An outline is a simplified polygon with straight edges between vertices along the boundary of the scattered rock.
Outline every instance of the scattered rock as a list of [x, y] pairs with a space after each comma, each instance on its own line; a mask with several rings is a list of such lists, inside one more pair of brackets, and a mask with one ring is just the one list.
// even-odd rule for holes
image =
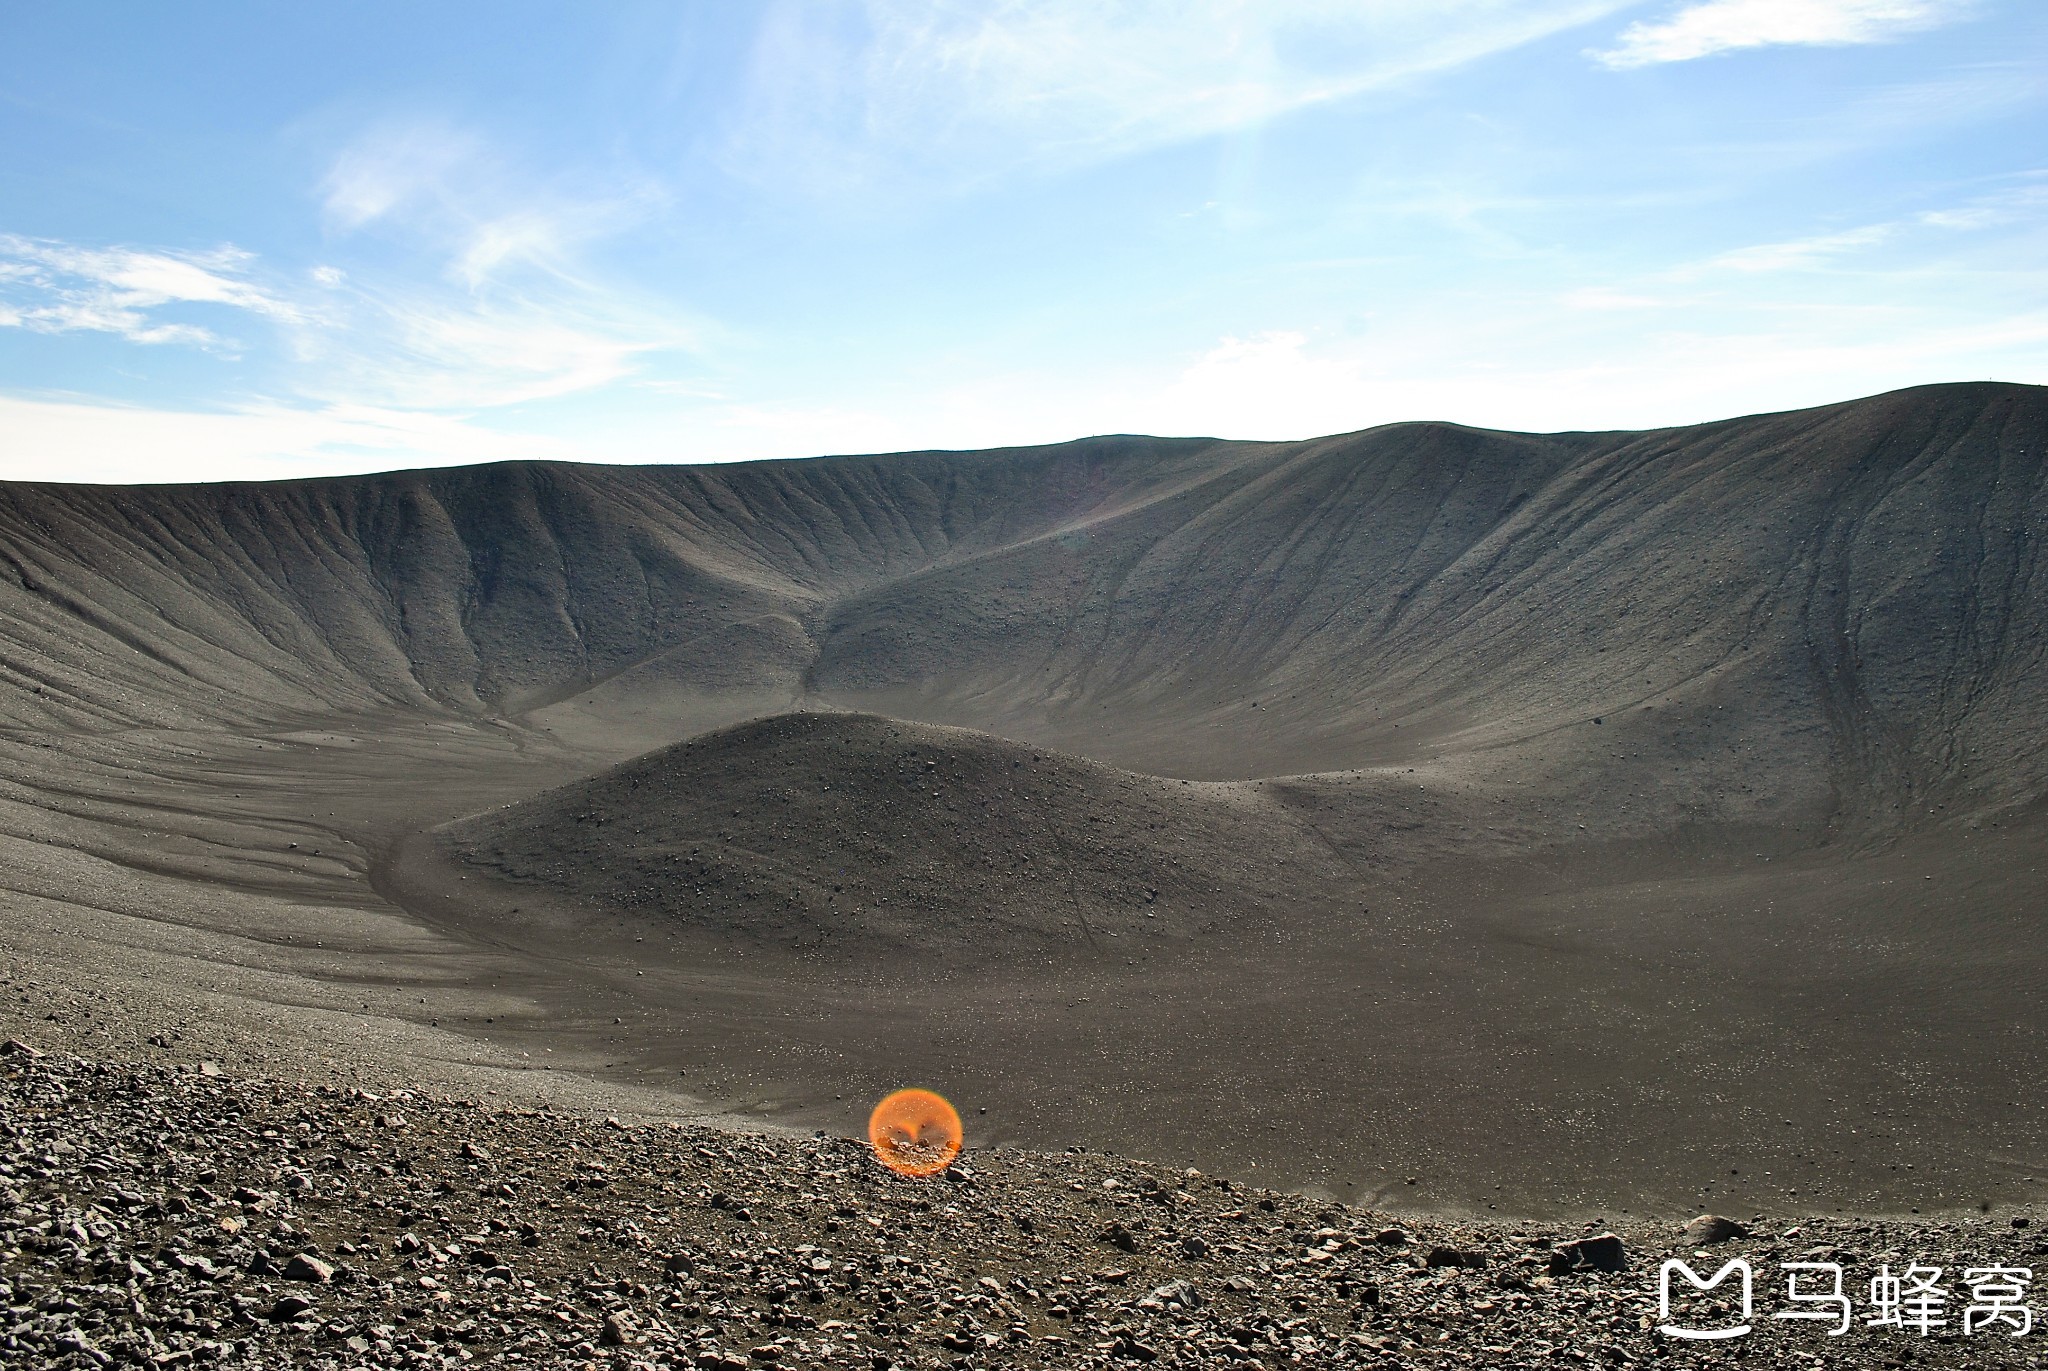
[[1439, 1245], [1431, 1247], [1425, 1259], [1427, 1267], [1483, 1267], [1485, 1263], [1483, 1255], [1450, 1246]]
[[1554, 1249], [1550, 1257], [1549, 1268], [1552, 1274], [1564, 1274], [1572, 1271], [1586, 1269], [1612, 1273], [1623, 1271], [1625, 1264], [1625, 1251], [1622, 1238], [1610, 1232], [1565, 1243]]
[[1739, 1222], [1715, 1214], [1701, 1214], [1685, 1224], [1681, 1231], [1681, 1240], [1691, 1247], [1709, 1246], [1749, 1235], [1749, 1230]]
[[1186, 1309], [1198, 1309], [1202, 1302], [1196, 1286], [1186, 1279], [1177, 1279], [1153, 1290], [1140, 1304], [1140, 1308], [1163, 1309], [1168, 1303], [1176, 1303]]
[[303, 1253], [292, 1256], [284, 1267], [282, 1273], [285, 1279], [306, 1283], [326, 1284], [333, 1280], [335, 1272], [333, 1266], [310, 1254]]
[[[1108, 1371], [1153, 1362], [1187, 1369], [1439, 1365], [1493, 1371], [1570, 1363], [1619, 1370], [1665, 1362], [1675, 1350], [1656, 1333], [1655, 1264], [1587, 1291], [1594, 1274], [1623, 1268], [1623, 1239], [1648, 1251], [1672, 1242], [1672, 1223], [1648, 1223], [1557, 1245], [1510, 1224], [1387, 1219], [1338, 1204], [1158, 1178], [1132, 1166], [1078, 1155], [1043, 1157], [992, 1149], [974, 1154], [971, 1185], [888, 1177], [854, 1139], [743, 1136], [694, 1127], [611, 1127], [576, 1116], [409, 1095], [406, 1130], [376, 1129], [392, 1108], [357, 1090], [199, 1074], [189, 1068], [0, 1055], [0, 1367], [141, 1368], [451, 1371], [467, 1364], [559, 1369], [850, 1367]], [[1801, 1217], [1789, 1255], [1841, 1261], [1865, 1281], [1887, 1250], [1946, 1266], [2038, 1266], [2033, 1233], [2004, 1223], [1857, 1224]], [[2031, 1365], [2031, 1343], [1961, 1336], [1911, 1343], [1914, 1370], [2013, 1371]], [[1882, 1365], [1906, 1344], [1858, 1326], [1840, 1342], [1842, 1365]], [[1099, 1236], [1124, 1264], [1091, 1270]]]
[[201, 1255], [178, 1251], [170, 1251], [169, 1262], [179, 1270], [208, 1281], [216, 1280], [220, 1272], [213, 1261]]
[[1112, 1348], [1112, 1354], [1116, 1357], [1143, 1362], [1151, 1362], [1158, 1359], [1159, 1353], [1156, 1348], [1125, 1333], [1117, 1338]]

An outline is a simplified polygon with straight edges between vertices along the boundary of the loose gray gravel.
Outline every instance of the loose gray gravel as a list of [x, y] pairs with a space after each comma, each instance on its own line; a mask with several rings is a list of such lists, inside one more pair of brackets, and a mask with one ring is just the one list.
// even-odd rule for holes
[[[1913, 1223], [1767, 1220], [1695, 1257], [1674, 1227], [1416, 1222], [1102, 1154], [971, 1151], [944, 1177], [919, 1182], [888, 1174], [855, 1140], [754, 1135], [224, 1074], [212, 1066], [97, 1062], [10, 1042], [0, 1054], [0, 1363], [10, 1367], [256, 1366], [935, 1367], [1625, 1366], [1648, 1362], [1804, 1367], [2031, 1367], [2048, 1337], [1959, 1336], [1960, 1306], [1936, 1336], [1861, 1327], [1841, 1339], [1769, 1319], [1779, 1260], [1837, 1260], [1856, 1278], [1883, 1261], [2031, 1265], [2048, 1247], [2021, 1215]], [[1706, 1271], [1737, 1254], [1758, 1265], [1759, 1328], [1741, 1343], [1682, 1345], [1655, 1333], [1657, 1265], [1673, 1254]]]

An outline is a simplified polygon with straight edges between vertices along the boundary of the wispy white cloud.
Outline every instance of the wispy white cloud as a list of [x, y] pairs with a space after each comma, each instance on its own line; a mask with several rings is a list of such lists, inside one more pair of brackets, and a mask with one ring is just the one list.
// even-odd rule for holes
[[212, 306], [241, 312], [278, 327], [270, 341], [280, 357], [280, 386], [298, 400], [436, 411], [492, 409], [599, 389], [630, 377], [649, 354], [701, 349], [704, 330], [594, 286], [550, 279], [543, 288], [525, 286], [495, 290], [481, 296], [430, 281], [401, 283], [371, 274], [356, 279], [329, 265], [312, 270], [309, 282], [257, 284], [255, 256], [231, 247], [197, 255], [129, 248], [99, 248], [0, 235], [0, 326], [44, 332], [98, 331], [135, 344], [225, 346], [222, 336], [198, 322], [161, 317], [168, 306]]
[[345, 304], [348, 328], [310, 341], [316, 361], [304, 390], [325, 402], [355, 402], [434, 411], [491, 409], [588, 392], [634, 377], [650, 354], [699, 350], [707, 330], [701, 322], [603, 282], [586, 265], [587, 249], [635, 224], [658, 196], [636, 178], [581, 184], [575, 193], [514, 166], [481, 137], [434, 120], [391, 121], [374, 125], [338, 152], [322, 187], [329, 226], [342, 237], [373, 230], [425, 269], [404, 274], [324, 269], [315, 277]]
[[761, 27], [752, 99], [736, 137], [735, 166], [802, 171], [813, 187], [840, 188], [913, 174], [966, 179], [1014, 167], [1081, 164], [1249, 127], [1282, 115], [1463, 65], [1616, 12], [1635, 0], [1230, 0], [1013, 0], [971, 7], [951, 0], [782, 0]]
[[322, 183], [324, 212], [330, 224], [344, 230], [356, 230], [417, 203], [438, 201], [446, 195], [451, 174], [459, 167], [476, 164], [484, 149], [478, 138], [438, 120], [388, 121], [364, 133], [338, 154]]
[[1966, 209], [1927, 211], [1916, 216], [1918, 222], [1934, 227], [1965, 231], [1989, 227], [2004, 221], [2008, 216], [2005, 212], [1984, 207]]
[[1579, 311], [1626, 311], [1664, 308], [1672, 302], [1658, 296], [1622, 290], [1610, 287], [1585, 287], [1567, 292], [1559, 298], [1559, 303], [1568, 309]]
[[[840, 234], [837, 212], [747, 238], [776, 204], [681, 167], [699, 211], [683, 235], [640, 234], [665, 201], [630, 165], [536, 169], [483, 133], [435, 119], [387, 119], [334, 143], [305, 208], [327, 231], [315, 257], [0, 243], [0, 328], [93, 330], [117, 367], [127, 343], [237, 345], [244, 356], [209, 389], [188, 364], [138, 376], [130, 396], [175, 379], [190, 387], [188, 409], [156, 410], [41, 393], [0, 402], [0, 463], [109, 479], [297, 473], [524, 456], [683, 461], [1009, 443], [1134, 430], [1293, 438], [1423, 415], [1532, 428], [1671, 423], [1957, 374], [2048, 380], [2036, 231], [2038, 212], [2019, 199], [1966, 199], [1992, 183], [1987, 160], [1891, 157], [1877, 190], [1798, 168], [1873, 164], [1872, 150], [1936, 147], [1928, 130], [2004, 117], [2041, 99], [2031, 56], [1987, 46], [1899, 87], [1890, 61], [1787, 112], [1745, 90], [1729, 97], [1754, 118], [1706, 119], [1649, 131], [1631, 143], [1563, 120], [1526, 134], [1529, 89], [1558, 75], [1545, 60], [1491, 65], [1452, 101], [1433, 101], [1424, 78], [1554, 34], [1571, 54], [1590, 40], [1565, 29], [1600, 18], [1618, 66], [1771, 42], [1871, 42], [1911, 30], [1903, 10], [1802, 30], [1725, 0], [768, 0], [756, 71], [738, 124], [707, 131], [687, 113], [646, 155], [754, 157], [756, 182], [888, 191], [999, 182], [1031, 214], [1088, 214], [1031, 177], [1222, 134], [1216, 157], [1162, 158], [1133, 199], [1148, 222], [1100, 260], [1023, 260], [1016, 290], [974, 252], [977, 206], [895, 215], [887, 233]], [[714, 262], [731, 273], [718, 287], [759, 329], [746, 353], [671, 301]], [[569, 129], [574, 147], [631, 146], [620, 130]], [[1159, 244], [1158, 271], [1111, 277], [1147, 241]], [[1312, 205], [1284, 175], [1311, 163], [1324, 174]], [[1283, 117], [1396, 86], [1337, 116]], [[1168, 216], [1207, 197], [1218, 213], [1178, 226]], [[1818, 13], [1813, 0], [1783, 0], [1771, 13]], [[1332, 203], [1355, 207], [1346, 226], [1318, 217]], [[1629, 93], [1580, 69], [1606, 96]]]
[[321, 185], [327, 226], [340, 235], [381, 228], [439, 257], [442, 272], [468, 289], [478, 292], [521, 270], [574, 279], [577, 249], [631, 227], [665, 199], [659, 187], [645, 176], [615, 174], [599, 185], [586, 173], [578, 186], [559, 186], [510, 166], [484, 138], [435, 119], [381, 121], [340, 149]]
[[891, 389], [728, 394], [635, 385], [630, 392], [664, 397], [627, 410], [607, 396], [556, 435], [498, 427], [484, 414], [360, 404], [264, 403], [208, 413], [131, 408], [62, 397], [0, 397], [0, 478], [141, 481], [257, 478], [525, 458], [595, 461], [715, 461], [1061, 441], [1090, 433], [1141, 432], [1294, 440], [1403, 420], [1438, 419], [1517, 430], [1645, 428], [1832, 402], [1885, 389], [1946, 379], [2048, 380], [2048, 312], [2020, 307], [2008, 313], [1792, 300], [1748, 317], [1695, 299], [1628, 330], [1622, 347], [1597, 309], [1565, 321], [1552, 299], [1488, 299], [1358, 338], [1284, 327], [1218, 338], [1165, 369], [1142, 364], [1111, 374], [1017, 372]]
[[165, 307], [202, 305], [241, 311], [279, 322], [300, 323], [303, 311], [285, 297], [251, 279], [252, 255], [231, 246], [198, 253], [116, 248], [87, 248], [49, 240], [0, 235], [0, 325], [51, 333], [82, 331], [111, 333], [136, 343], [215, 345], [222, 341], [214, 331], [188, 320], [166, 320], [159, 314]]
[[383, 287], [355, 289], [348, 313], [349, 327], [305, 339], [308, 365], [298, 385], [299, 393], [334, 402], [358, 402], [433, 411], [493, 409], [595, 391], [636, 376], [644, 360], [657, 353], [689, 353], [702, 348], [702, 335], [683, 324], [649, 316], [605, 294], [568, 299], [509, 295], [480, 301], [442, 291]]
[[1682, 269], [1680, 275], [1689, 275], [1704, 271], [1726, 271], [1756, 273], [1810, 269], [1838, 259], [1848, 254], [1883, 243], [1895, 233], [1893, 224], [1876, 224], [1839, 232], [1780, 242], [1748, 246], [1720, 253], [1695, 267]]
[[[386, 124], [341, 150], [322, 186], [322, 209], [331, 231], [342, 241], [375, 228], [380, 236], [362, 265], [318, 264], [300, 273], [267, 272], [252, 254], [233, 247], [190, 253], [0, 236], [0, 326], [53, 332], [90, 330], [141, 344], [187, 343], [219, 348], [225, 342], [194, 309], [232, 310], [266, 325], [257, 354], [271, 399], [182, 424], [183, 433], [239, 422], [241, 431], [288, 435], [291, 450], [349, 442], [379, 452], [428, 435], [450, 440], [449, 453], [467, 450], [458, 436], [479, 413], [589, 393], [637, 377], [652, 355], [700, 351], [707, 326], [635, 293], [607, 286], [584, 269], [577, 248], [628, 221], [620, 206], [633, 192], [580, 200], [523, 182], [474, 137], [435, 123]], [[43, 412], [46, 422], [76, 428], [78, 405]], [[126, 432], [130, 410], [112, 407], [112, 427]]]
[[2017, 183], [1974, 197], [1963, 203], [1923, 212], [1915, 216], [1915, 222], [1933, 227], [1962, 232], [1973, 232], [2038, 219], [2048, 208], [2048, 173], [2032, 172], [2015, 178]]
[[1819, 270], [1875, 249], [1929, 241], [1928, 228], [1951, 234], [1972, 233], [2020, 222], [2037, 214], [2048, 201], [2048, 187], [2021, 183], [1939, 208], [1921, 211], [1892, 220], [1793, 239], [1734, 248], [1663, 272], [1665, 279], [1688, 280], [1723, 272], [1750, 274]]
[[1961, 18], [1975, 7], [1975, 0], [1694, 0], [1662, 20], [1636, 22], [1623, 31], [1614, 47], [1588, 54], [1604, 66], [1619, 69], [1688, 61], [1730, 51], [1778, 45], [1849, 45], [1887, 42]]

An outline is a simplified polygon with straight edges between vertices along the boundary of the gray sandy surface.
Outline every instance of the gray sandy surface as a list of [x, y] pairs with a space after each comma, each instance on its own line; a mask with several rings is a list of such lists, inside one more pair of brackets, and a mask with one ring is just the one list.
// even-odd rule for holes
[[[848, 1140], [769, 1138], [424, 1095], [238, 1077], [207, 1066], [132, 1066], [38, 1053], [13, 1041], [0, 1068], [0, 1349], [18, 1365], [193, 1365], [750, 1367], [1132, 1366], [1724, 1364], [1732, 1345], [1681, 1344], [1657, 1329], [1739, 1327], [1735, 1286], [1660, 1307], [1656, 1274], [1674, 1256], [1708, 1277], [1735, 1255], [1760, 1272], [1762, 1316], [1735, 1350], [1748, 1366], [2034, 1366], [2032, 1344], [1982, 1289], [2043, 1252], [2025, 1213], [1946, 1223], [1721, 1222], [1718, 1233], [1639, 1225], [1417, 1222], [1104, 1154], [974, 1149], [938, 1178], [897, 1178]], [[1862, 1274], [1927, 1267], [1938, 1295], [1905, 1326], [1773, 1321], [1785, 1261], [1832, 1263], [1859, 1306]]]
[[1573, 1231], [1593, 1214], [1644, 1243], [1697, 1210], [1966, 1225], [2040, 1201], [2048, 1144], [2043, 852], [2048, 401], [2037, 387], [1931, 387], [1834, 407], [1649, 434], [1514, 435], [1414, 424], [1292, 445], [1103, 438], [1051, 448], [674, 469], [521, 465], [260, 486], [0, 489], [0, 1028], [53, 1051], [151, 1068], [204, 1060], [244, 1077], [696, 1126], [856, 1136], [872, 1099], [905, 1082], [941, 1088], [966, 1110], [974, 1149], [1113, 1151], [1355, 1210]]

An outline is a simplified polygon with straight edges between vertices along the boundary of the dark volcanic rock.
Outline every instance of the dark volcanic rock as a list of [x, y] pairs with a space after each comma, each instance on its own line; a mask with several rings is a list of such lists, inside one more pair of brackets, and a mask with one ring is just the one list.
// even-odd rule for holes
[[[456, 1368], [466, 1363], [588, 1368], [934, 1367], [1103, 1368], [1149, 1363], [1182, 1368], [1458, 1365], [1522, 1370], [1569, 1346], [1586, 1365], [1639, 1366], [1680, 1351], [1655, 1335], [1655, 1280], [1619, 1272], [1624, 1239], [1609, 1232], [1556, 1244], [1551, 1275], [1540, 1225], [1407, 1221], [1397, 1243], [1382, 1215], [1205, 1180], [1171, 1191], [1126, 1160], [1091, 1153], [975, 1152], [971, 1187], [894, 1177], [853, 1140], [740, 1135], [671, 1126], [626, 1127], [555, 1113], [412, 1096], [402, 1133], [373, 1128], [386, 1103], [359, 1091], [14, 1053], [0, 1069], [0, 1184], [17, 1201], [0, 1209], [0, 1292], [15, 1314], [0, 1330], [0, 1363], [10, 1367]], [[2033, 1237], [2004, 1218], [1968, 1224], [1800, 1222], [1801, 1241], [1846, 1262], [1893, 1250], [1952, 1266], [2037, 1263]], [[1838, 1344], [1843, 1366], [1880, 1365], [1910, 1348], [1914, 1367], [2015, 1368], [2031, 1365], [2032, 1347], [2006, 1337], [1911, 1341], [1859, 1327]], [[314, 1194], [271, 1189], [298, 1162], [299, 1125], [339, 1142]], [[1172, 1229], [1105, 1267], [1100, 1233], [1155, 1228], [1165, 1203]], [[243, 1272], [259, 1263], [292, 1279], [330, 1272], [316, 1302]], [[480, 1151], [523, 1184], [510, 1196], [468, 1183]], [[96, 1199], [118, 1191], [150, 1199], [171, 1189], [207, 1196], [178, 1214], [154, 1202], [108, 1206]], [[1649, 1268], [1671, 1235], [1669, 1224], [1630, 1231]], [[560, 1182], [599, 1167], [612, 1184], [567, 1192]], [[1757, 1365], [1783, 1365], [1784, 1340], [1755, 1348]], [[499, 1258], [510, 1241], [522, 1243], [516, 1275]]]
[[316, 1257], [304, 1253], [292, 1256], [284, 1267], [282, 1273], [285, 1279], [306, 1283], [325, 1284], [333, 1279], [335, 1272], [333, 1267]]
[[312, 1302], [300, 1296], [293, 1295], [281, 1298], [273, 1305], [269, 1313], [269, 1318], [274, 1322], [288, 1322], [308, 1316], [315, 1312], [315, 1307]]
[[1606, 1272], [1621, 1272], [1625, 1265], [1625, 1250], [1622, 1238], [1612, 1233], [1605, 1233], [1560, 1245], [1553, 1252], [1549, 1264], [1553, 1275], [1584, 1269]]
[[1714, 1214], [1702, 1214], [1689, 1221], [1680, 1232], [1681, 1240], [1695, 1247], [1712, 1245], [1735, 1239], [1749, 1236], [1749, 1230], [1739, 1222]]

